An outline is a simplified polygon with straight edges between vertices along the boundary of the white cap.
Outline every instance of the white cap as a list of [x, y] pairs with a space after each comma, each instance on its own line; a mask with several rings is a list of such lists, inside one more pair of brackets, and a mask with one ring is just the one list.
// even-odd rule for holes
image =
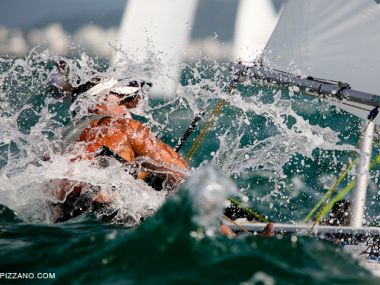
[[118, 80], [115, 78], [111, 78], [109, 79], [103, 80], [87, 91], [87, 95], [93, 96], [97, 96], [106, 94], [110, 92], [112, 92], [123, 95], [131, 95], [136, 93], [142, 89], [139, 87], [128, 86], [129, 81], [123, 80]]

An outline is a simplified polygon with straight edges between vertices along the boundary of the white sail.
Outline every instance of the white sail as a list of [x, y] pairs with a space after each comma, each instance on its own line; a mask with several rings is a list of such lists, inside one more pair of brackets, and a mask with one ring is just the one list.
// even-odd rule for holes
[[279, 13], [276, 11], [272, 0], [240, 0], [235, 24], [234, 43], [233, 55], [235, 59], [247, 61], [253, 61], [261, 54], [272, 32], [275, 27], [279, 17]]
[[357, 1], [335, 0], [315, 0], [311, 1], [295, 0], [290, 0], [286, 6], [272, 35], [266, 47], [269, 51], [263, 59], [272, 67], [291, 72], [299, 71], [303, 74], [326, 79], [330, 79], [349, 83], [352, 89], [380, 95], [380, 86], [379, 82], [380, 66], [380, 5], [378, 0], [361, 0]]
[[[152, 78], [153, 87], [151, 92], [155, 95], [168, 96], [174, 96], [179, 77], [180, 69], [180, 65], [183, 53], [188, 44], [191, 29], [198, 0], [187, 0], [183, 1], [173, 0], [129, 0], [126, 7], [119, 34], [119, 42], [123, 51], [131, 58], [142, 63], [149, 61], [152, 54], [160, 63], [159, 77]], [[119, 60], [115, 57], [114, 62]]]
[[[380, 71], [380, 0], [372, 0], [349, 1], [343, 0], [316, 0], [310, 1], [290, 0], [281, 16], [275, 29], [267, 45], [265, 55], [263, 56], [264, 64], [270, 67], [294, 73], [349, 83], [352, 89], [380, 96], [380, 83], [379, 79]], [[356, 188], [352, 200], [353, 208], [351, 223], [352, 227], [361, 227], [363, 223], [365, 197], [368, 184], [369, 163], [371, 155], [374, 125], [380, 123], [380, 116], [373, 122], [369, 122], [361, 146], [361, 156], [357, 171]], [[367, 118], [369, 106], [365, 106], [351, 102], [349, 98], [337, 104], [343, 109], [363, 118]]]

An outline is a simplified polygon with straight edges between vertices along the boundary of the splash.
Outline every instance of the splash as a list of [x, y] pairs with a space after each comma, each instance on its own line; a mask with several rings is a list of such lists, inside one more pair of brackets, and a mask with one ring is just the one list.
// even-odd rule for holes
[[[143, 182], [135, 180], [117, 161], [110, 161], [107, 168], [103, 168], [93, 162], [83, 161], [70, 162], [70, 156], [63, 152], [62, 137], [62, 132], [70, 119], [70, 110], [67, 98], [54, 94], [54, 90], [49, 88], [49, 80], [55, 73], [55, 62], [61, 59], [46, 52], [40, 53], [32, 51], [26, 59], [8, 60], [3, 59], [1, 63], [2, 72], [1, 113], [0, 155], [2, 183], [0, 187], [0, 203], [14, 210], [22, 219], [34, 222], [49, 222], [53, 221], [52, 205], [61, 202], [52, 193], [58, 189], [47, 189], [51, 181], [66, 179], [88, 183], [92, 189], [106, 193], [111, 191], [114, 198], [110, 207], [117, 210], [117, 214], [112, 221], [128, 226], [136, 225], [143, 219], [153, 214], [161, 205], [168, 191], [157, 192]], [[84, 54], [77, 60], [67, 59], [69, 81], [73, 86], [77, 86], [95, 77], [120, 77], [124, 71], [110, 71], [100, 72], [96, 62]], [[83, 111], [91, 106], [87, 102], [83, 102]]]
[[189, 192], [189, 197], [192, 202], [193, 212], [196, 213], [193, 217], [193, 221], [199, 226], [208, 229], [214, 229], [223, 213], [226, 201], [228, 197], [237, 193], [236, 187], [232, 181], [218, 173], [214, 168], [209, 165], [201, 167], [192, 175], [184, 186]]
[[[3, 182], [0, 187], [0, 203], [10, 208], [27, 220], [41, 222], [50, 222], [49, 204], [57, 202], [46, 194], [45, 184], [54, 179], [71, 179], [88, 183], [104, 192], [113, 191], [117, 194], [113, 207], [118, 210], [115, 220], [132, 226], [156, 211], [165, 199], [167, 192], [156, 192], [142, 182], [137, 181], [124, 170], [118, 162], [113, 161], [105, 169], [89, 162], [70, 162], [70, 158], [62, 151], [62, 130], [73, 121], [70, 113], [74, 107], [68, 98], [63, 97], [49, 87], [49, 80], [56, 72], [55, 64], [60, 58], [49, 53], [34, 50], [24, 59], [0, 59], [0, 84], [0, 169]], [[184, 64], [182, 82], [177, 87], [177, 97], [160, 100], [144, 97], [135, 112], [152, 130], [157, 136], [173, 147], [195, 115], [206, 110], [202, 123], [206, 121], [217, 102], [222, 99], [227, 102], [224, 112], [204, 143], [191, 166], [195, 168], [208, 161], [222, 170], [225, 176], [233, 178], [236, 183], [250, 179], [254, 170], [271, 172], [276, 180], [287, 178], [283, 168], [297, 155], [312, 159], [314, 150], [331, 151], [347, 151], [353, 148], [340, 143], [340, 134], [330, 128], [311, 124], [294, 110], [292, 99], [281, 93], [257, 89], [253, 91], [242, 89], [231, 94], [225, 92], [229, 79], [229, 65], [203, 59], [193, 64]], [[128, 65], [119, 62], [111, 67], [83, 54], [78, 59], [67, 59], [69, 81], [75, 87], [95, 77], [106, 78], [125, 78], [145, 80], [158, 76], [154, 58], [146, 65], [129, 60]], [[210, 179], [208, 191], [192, 192], [195, 201], [207, 201], [213, 210], [216, 204], [223, 208], [226, 194], [223, 183], [231, 189], [236, 188], [229, 181], [220, 182], [209, 168], [201, 168], [200, 173], [189, 181], [192, 189], [202, 188], [202, 181]], [[202, 212], [197, 218], [197, 223], [206, 224], [217, 211], [208, 212], [207, 204], [198, 204]], [[76, 107], [85, 114], [94, 103], [90, 100], [78, 100]], [[183, 149], [182, 154], [191, 146], [192, 136]], [[45, 161], [45, 157], [50, 157], [50, 161]]]
[[[274, 102], [262, 103], [266, 95], [262, 90], [247, 99], [244, 99], [238, 91], [230, 97], [223, 97], [233, 106], [243, 111], [242, 117], [238, 119], [238, 131], [239, 135], [233, 136], [227, 133], [219, 137], [220, 145], [219, 149], [214, 158], [215, 164], [222, 168], [227, 176], [239, 175], [247, 170], [263, 170], [270, 171], [280, 177], [284, 176], [283, 171], [284, 165], [289, 162], [292, 157], [296, 155], [312, 158], [313, 151], [317, 149], [328, 150], [338, 150], [345, 151], [354, 149], [348, 145], [337, 145], [340, 141], [339, 134], [328, 127], [324, 128], [317, 125], [312, 125], [299, 115], [292, 108], [292, 101], [281, 99], [281, 90], [274, 94]], [[241, 147], [241, 143], [244, 132], [248, 130], [251, 133], [256, 133], [262, 129], [257, 130], [254, 126], [250, 127], [250, 120], [247, 118], [253, 113], [257, 116], [261, 116], [266, 119], [263, 128], [273, 128], [271, 135], [260, 140], [255, 140], [250, 144]]]

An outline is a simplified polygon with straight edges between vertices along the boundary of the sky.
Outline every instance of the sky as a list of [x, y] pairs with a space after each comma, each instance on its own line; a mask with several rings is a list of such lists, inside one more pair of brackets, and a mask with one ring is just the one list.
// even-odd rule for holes
[[110, 1], [98, 0], [0, 0], [0, 24], [9, 28], [19, 28], [26, 32], [36, 28], [42, 28], [49, 24], [58, 22], [62, 24], [65, 30], [70, 33], [74, 32], [80, 27], [86, 24], [92, 23], [96, 23], [105, 28], [114, 27], [119, 25], [126, 4], [126, 0], [114, 0]]
[[[127, 0], [114, 0], [110, 1], [100, 0], [0, 0], [0, 56], [9, 55], [21, 56], [37, 45], [42, 48], [48, 48], [54, 53], [63, 54], [72, 52], [72, 44], [77, 45], [92, 55], [109, 56], [112, 50], [107, 43], [117, 40], [117, 34]], [[198, 48], [205, 49], [217, 56], [227, 53], [233, 39], [235, 18], [239, 0], [199, 0], [198, 6], [191, 33], [192, 45], [189, 50]], [[272, 0], [278, 2], [282, 0]]]

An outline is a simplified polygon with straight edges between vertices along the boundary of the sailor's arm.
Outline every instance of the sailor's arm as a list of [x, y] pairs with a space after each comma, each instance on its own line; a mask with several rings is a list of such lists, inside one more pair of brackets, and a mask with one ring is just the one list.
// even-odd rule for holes
[[130, 144], [136, 156], [144, 156], [154, 161], [147, 166], [153, 170], [157, 170], [165, 172], [171, 182], [179, 182], [185, 179], [188, 168], [187, 164], [180, 156], [180, 155], [169, 146], [158, 139], [155, 136], [148, 127], [144, 126], [139, 122], [134, 120], [126, 120], [125, 132], [128, 136]]
[[148, 127], [143, 126], [140, 122], [130, 119], [121, 118], [116, 120], [112, 120], [108, 117], [99, 122], [95, 122], [93, 126], [84, 131], [81, 140], [87, 141], [87, 152], [92, 155], [104, 145], [119, 155], [123, 159], [129, 162], [133, 162], [136, 157], [146, 157], [147, 161], [143, 163], [143, 166], [153, 171], [163, 172], [163, 179], [166, 175], [171, 183], [181, 182], [186, 176], [188, 169], [186, 162], [170, 147], [155, 137]]

